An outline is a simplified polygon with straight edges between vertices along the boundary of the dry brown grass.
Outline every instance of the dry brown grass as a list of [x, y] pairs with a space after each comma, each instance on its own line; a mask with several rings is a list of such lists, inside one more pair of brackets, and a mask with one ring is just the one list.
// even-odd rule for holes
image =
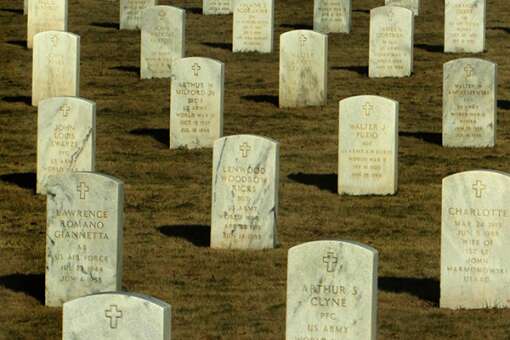
[[[505, 1], [488, 0], [487, 51], [481, 56], [499, 64], [499, 123], [496, 149], [443, 149], [440, 145], [442, 63], [462, 55], [442, 54], [443, 0], [424, 0], [423, 12], [416, 20], [415, 74], [409, 79], [367, 79], [368, 47], [368, 9], [383, 4], [383, 0], [353, 0], [353, 34], [329, 36], [329, 98], [327, 107], [283, 110], [274, 106], [278, 93], [278, 55], [234, 54], [230, 52], [232, 17], [203, 17], [199, 0], [178, 0], [171, 3], [187, 10], [187, 56], [207, 56], [226, 62], [225, 134], [250, 133], [271, 137], [281, 142], [279, 248], [268, 251], [222, 251], [209, 249], [211, 150], [187, 151], [168, 151], [169, 80], [138, 80], [139, 32], [117, 30], [118, 1], [70, 0], [70, 30], [82, 36], [81, 95], [97, 102], [97, 169], [125, 181], [124, 289], [157, 296], [173, 305], [173, 333], [175, 339], [283, 339], [285, 326], [286, 249], [302, 242], [320, 239], [352, 239], [372, 245], [380, 251], [379, 286], [379, 339], [504, 339], [510, 337], [509, 310], [450, 311], [438, 309], [440, 238], [440, 185], [442, 177], [463, 170], [486, 168], [508, 171], [510, 95], [508, 58], [510, 35], [510, 9]], [[36, 109], [28, 105], [31, 93], [31, 51], [24, 48], [26, 18], [20, 12], [22, 0], [0, 0], [0, 215], [0, 339], [59, 339], [61, 332], [61, 308], [45, 308], [41, 303], [44, 287], [45, 198], [33, 194], [36, 164]], [[395, 197], [340, 197], [335, 194], [337, 149], [337, 101], [357, 94], [378, 94], [400, 101], [400, 185]], [[311, 1], [277, 0], [275, 29], [276, 52], [279, 33], [312, 24]]]

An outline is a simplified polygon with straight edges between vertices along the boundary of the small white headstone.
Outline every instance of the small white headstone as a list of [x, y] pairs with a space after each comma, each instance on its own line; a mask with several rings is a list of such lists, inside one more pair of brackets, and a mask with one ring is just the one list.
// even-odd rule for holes
[[271, 53], [273, 48], [274, 4], [274, 0], [236, 0], [234, 3], [233, 28], [233, 52], [250, 52]]
[[485, 0], [445, 0], [445, 16], [444, 39], [444, 52], [471, 53], [476, 53], [483, 52], [485, 48], [485, 34], [486, 12], [486, 4]]
[[203, 0], [203, 15], [210, 15], [231, 14], [232, 12], [232, 0]]
[[141, 35], [141, 64], [140, 73], [142, 79], [159, 78], [169, 78], [172, 74], [171, 69], [172, 63], [178, 59], [184, 57], [185, 51], [185, 10], [170, 6], [156, 6], [145, 9], [142, 14]]
[[441, 280], [440, 307], [453, 309], [492, 308], [510, 308], [510, 264], [508, 257], [510, 246], [510, 210], [508, 206], [510, 199], [510, 174], [493, 171], [469, 171], [455, 174], [443, 179], [442, 196], [441, 259]]
[[36, 34], [40, 32], [51, 31], [67, 31], [68, 27], [68, 0], [29, 0], [28, 3], [27, 39], [27, 47], [30, 49], [33, 45], [33, 39]]
[[398, 123], [399, 103], [393, 100], [377, 96], [364, 95], [346, 98], [340, 101], [339, 108], [339, 142], [338, 165], [338, 194], [365, 195], [375, 194], [384, 195], [396, 193], [398, 185]]
[[47, 98], [63, 96], [79, 96], [80, 54], [80, 36], [71, 33], [52, 31], [37, 33], [34, 38], [32, 81], [32, 105], [37, 106], [40, 101]]
[[497, 88], [497, 65], [489, 61], [473, 58], [464, 58], [450, 61], [444, 64], [443, 83], [443, 146], [456, 147], [494, 147], [496, 138]]
[[196, 57], [182, 58], [174, 62], [171, 89], [170, 122], [170, 148], [185, 147], [189, 149], [193, 148], [212, 147], [215, 140], [223, 136], [223, 109], [224, 87], [224, 64], [214, 59]]
[[171, 306], [163, 301], [145, 295], [121, 292], [110, 292], [84, 296], [65, 303], [63, 307], [63, 340], [171, 340]]
[[140, 29], [142, 24], [142, 14], [145, 9], [151, 7], [158, 5], [158, 0], [120, 0], [120, 29], [133, 30]]
[[71, 97], [54, 97], [40, 101], [38, 109], [38, 119], [37, 168], [37, 193], [45, 194], [48, 177], [52, 175], [59, 175], [71, 171], [95, 171], [95, 129], [96, 107], [95, 103], [81, 98]]
[[328, 38], [327, 35], [309, 30], [295, 30], [281, 34], [280, 41], [279, 82], [279, 106], [283, 108], [286, 107], [295, 107], [316, 106], [325, 105], [327, 101]]
[[306, 243], [290, 248], [288, 254], [287, 285], [287, 307], [286, 340], [307, 339], [316, 339], [375, 340], [377, 332], [377, 285], [378, 251], [368, 246], [354, 242], [340, 241], [316, 241]]
[[279, 144], [272, 140], [254, 135], [236, 135], [218, 139], [214, 144], [213, 156], [211, 246], [213, 248], [240, 249], [256, 249], [273, 248], [276, 243], [276, 233], [278, 202], [279, 162]]
[[352, 13], [351, 4], [351, 0], [314, 0], [314, 31], [325, 33], [349, 33], [351, 29], [351, 17]]
[[370, 11], [370, 35], [369, 58], [369, 77], [373, 78], [384, 77], [401, 77], [410, 76], [413, 70], [414, 18], [412, 11], [406, 8], [390, 6], [377, 7]]
[[385, 0], [385, 5], [388, 6], [394, 6], [403, 7], [412, 10], [412, 11], [415, 16], [419, 14], [420, 4], [420, 0]]
[[46, 306], [59, 306], [72, 299], [93, 293], [120, 290], [122, 280], [123, 200], [123, 183], [112, 177], [100, 174], [87, 172], [76, 172], [48, 178], [47, 191], [46, 288]]

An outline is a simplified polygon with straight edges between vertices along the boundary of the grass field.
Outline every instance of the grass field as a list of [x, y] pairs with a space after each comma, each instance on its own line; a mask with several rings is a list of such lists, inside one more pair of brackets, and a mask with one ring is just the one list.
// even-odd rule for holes
[[[441, 178], [456, 172], [481, 168], [509, 171], [510, 128], [510, 8], [504, 0], [487, 0], [487, 51], [479, 56], [499, 64], [497, 147], [490, 149], [446, 149], [441, 147], [442, 63], [464, 55], [443, 54], [443, 0], [424, 0], [421, 14], [416, 19], [414, 75], [403, 79], [371, 79], [367, 78], [369, 9], [383, 4], [383, 0], [353, 0], [353, 29], [350, 35], [333, 34], [329, 38], [329, 89], [327, 106], [302, 109], [278, 109], [278, 38], [281, 33], [298, 28], [312, 28], [313, 1], [276, 0], [275, 31], [275, 52], [269, 55], [231, 53], [232, 16], [201, 16], [201, 2], [194, 0], [160, 1], [187, 9], [186, 55], [216, 58], [225, 63], [225, 135], [248, 133], [271, 137], [281, 143], [280, 170], [279, 248], [265, 251], [230, 251], [209, 249], [212, 150], [169, 150], [169, 80], [139, 80], [139, 31], [118, 31], [118, 1], [94, 0], [69, 0], [69, 31], [81, 35], [81, 96], [97, 102], [97, 170], [119, 178], [125, 183], [124, 289], [154, 296], [173, 305], [173, 339], [283, 339], [285, 329], [286, 257], [288, 248], [306, 241], [325, 239], [355, 240], [375, 247], [379, 252], [379, 339], [510, 339], [510, 310], [485, 310], [455, 311], [439, 309]], [[21, 0], [0, 0], [0, 339], [60, 339], [62, 308], [44, 308], [45, 232], [46, 208], [45, 197], [35, 195], [37, 109], [31, 106], [31, 51], [26, 49], [26, 23]], [[377, 94], [397, 100], [400, 104], [399, 194], [389, 197], [340, 197], [336, 193], [338, 100], [359, 94]]]

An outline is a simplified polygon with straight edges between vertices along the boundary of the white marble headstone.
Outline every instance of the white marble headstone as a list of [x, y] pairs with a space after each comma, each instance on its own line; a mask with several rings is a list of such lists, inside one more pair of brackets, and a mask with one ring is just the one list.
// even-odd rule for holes
[[233, 52], [250, 52], [271, 53], [273, 48], [274, 5], [274, 0], [234, 0], [233, 23]]
[[327, 34], [328, 33], [349, 33], [351, 29], [351, 22], [352, 8], [351, 0], [314, 0], [314, 21], [313, 26], [315, 31]]
[[59, 175], [71, 171], [95, 171], [95, 135], [96, 107], [95, 103], [82, 98], [72, 97], [53, 97], [41, 101], [38, 106], [37, 155], [37, 193], [45, 194], [48, 177], [52, 175]]
[[413, 70], [414, 18], [412, 11], [406, 8], [390, 6], [376, 7], [370, 11], [370, 33], [369, 56], [369, 77], [373, 78], [386, 77], [403, 77], [410, 76]]
[[193, 148], [212, 147], [215, 140], [223, 136], [223, 110], [224, 88], [224, 64], [214, 59], [198, 57], [190, 57], [177, 60], [173, 65], [173, 74], [171, 86], [170, 115], [170, 148], [184, 147], [189, 149]]
[[71, 33], [52, 31], [37, 33], [34, 38], [32, 78], [32, 105], [37, 106], [40, 101], [47, 98], [63, 96], [79, 96], [80, 56], [80, 36]]
[[385, 5], [388, 6], [397, 6], [406, 8], [411, 10], [415, 16], [420, 14], [419, 13], [420, 5], [420, 0], [385, 0]]
[[339, 141], [338, 164], [338, 194], [367, 195], [373, 194], [384, 195], [396, 193], [398, 186], [398, 122], [399, 106], [398, 102], [384, 97], [368, 95], [363, 95], [342, 99], [339, 104]]
[[40, 32], [51, 31], [67, 31], [68, 27], [68, 0], [31, 0], [27, 2], [28, 9], [27, 28], [27, 47], [30, 49], [33, 45], [33, 39], [36, 34]]
[[63, 303], [72, 299], [93, 293], [120, 290], [122, 279], [123, 201], [123, 183], [112, 177], [92, 172], [76, 172], [48, 178], [47, 191], [46, 287], [46, 306], [59, 306]]
[[315, 241], [301, 244], [289, 249], [288, 256], [287, 283], [287, 305], [286, 340], [313, 339], [375, 340], [377, 332], [377, 288], [378, 252], [369, 246], [354, 242], [344, 241]]
[[142, 14], [145, 9], [151, 7], [158, 5], [158, 0], [120, 0], [120, 29], [133, 30], [140, 29], [142, 24]]
[[160, 300], [146, 295], [122, 292], [109, 292], [90, 295], [78, 298], [65, 303], [63, 307], [63, 340], [171, 340], [171, 306]]
[[510, 175], [503, 172], [480, 170], [457, 173], [443, 179], [442, 194], [441, 260], [440, 307], [455, 309], [492, 308], [510, 308], [510, 264], [508, 257], [510, 246], [510, 210], [508, 206], [510, 199]]
[[279, 169], [279, 144], [272, 140], [262, 137], [251, 135], [237, 135], [220, 138], [214, 143], [213, 158], [211, 244], [211, 248], [240, 249], [255, 249], [274, 248], [277, 239], [276, 232], [278, 205]]
[[141, 63], [140, 74], [142, 79], [159, 78], [169, 78], [172, 74], [171, 70], [172, 64], [175, 60], [184, 57], [185, 51], [185, 10], [170, 6], [156, 6], [145, 9], [142, 14], [141, 35]]
[[473, 58], [462, 58], [445, 63], [443, 69], [443, 146], [454, 147], [494, 147], [496, 138], [497, 88], [497, 65], [489, 61]]
[[325, 105], [327, 101], [328, 39], [327, 35], [309, 30], [295, 30], [281, 34], [280, 39], [279, 82], [279, 106], [283, 108], [313, 106]]
[[203, 15], [213, 15], [228, 14], [232, 13], [232, 0], [203, 0]]
[[484, 51], [485, 47], [486, 0], [445, 0], [445, 15], [444, 38], [444, 52], [470, 53], [479, 53]]

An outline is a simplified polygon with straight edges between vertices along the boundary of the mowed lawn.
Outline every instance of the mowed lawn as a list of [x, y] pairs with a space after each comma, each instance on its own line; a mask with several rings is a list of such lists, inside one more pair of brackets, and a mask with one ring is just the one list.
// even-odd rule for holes
[[[439, 310], [441, 178], [456, 172], [475, 169], [510, 171], [510, 60], [510, 6], [503, 0], [487, 0], [487, 51], [479, 56], [499, 64], [497, 147], [490, 149], [444, 149], [441, 145], [442, 102], [442, 63], [465, 55], [443, 53], [444, 0], [424, 0], [422, 10], [416, 19], [414, 75], [401, 79], [368, 79], [369, 9], [383, 4], [383, 0], [353, 0], [353, 29], [350, 35], [334, 34], [329, 36], [328, 106], [299, 109], [278, 109], [278, 62], [279, 34], [294, 29], [312, 29], [313, 1], [277, 0], [275, 12], [275, 52], [269, 55], [231, 53], [232, 16], [202, 16], [199, 0], [159, 1], [186, 9], [186, 56], [212, 57], [225, 63], [225, 135], [247, 133], [270, 137], [280, 142], [280, 197], [278, 231], [279, 247], [264, 251], [213, 250], [209, 248], [212, 160], [212, 150], [169, 150], [169, 80], [139, 80], [140, 32], [118, 30], [118, 1], [98, 0], [69, 0], [69, 31], [81, 35], [81, 96], [97, 103], [97, 171], [120, 178], [125, 184], [125, 205], [123, 290], [154, 296], [171, 304], [173, 339], [284, 339], [287, 248], [307, 241], [327, 239], [353, 240], [365, 243], [379, 250], [379, 339], [508, 339], [510, 335], [510, 310]], [[60, 339], [62, 308], [44, 308], [46, 202], [43, 196], [35, 195], [37, 109], [31, 106], [31, 50], [26, 49], [26, 23], [21, 0], [0, 0], [0, 339]], [[336, 195], [338, 127], [338, 100], [359, 94], [377, 94], [400, 102], [399, 191], [394, 197], [353, 197]]]

